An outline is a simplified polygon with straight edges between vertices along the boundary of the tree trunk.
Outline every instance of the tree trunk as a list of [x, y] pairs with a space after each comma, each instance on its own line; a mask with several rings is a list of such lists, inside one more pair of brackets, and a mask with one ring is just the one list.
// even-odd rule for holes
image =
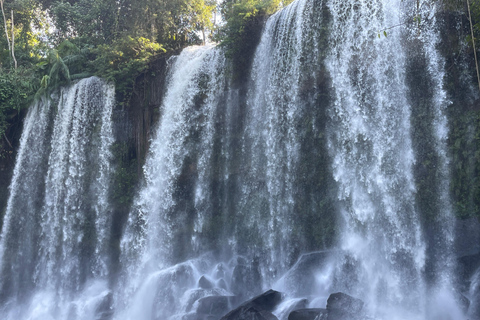
[[14, 36], [14, 14], [13, 10], [11, 10], [11, 14], [12, 32], [12, 44], [11, 51], [12, 57], [14, 61], [15, 71], [17, 68], [17, 61], [15, 57], [14, 44], [15, 39]]
[[4, 9], [4, 5], [3, 7], [4, 0], [0, 0], [0, 5], [3, 17], [5, 30], [6, 37], [8, 45], [8, 49], [10, 53], [11, 51], [10, 41], [9, 39], [7, 23], [5, 14]]

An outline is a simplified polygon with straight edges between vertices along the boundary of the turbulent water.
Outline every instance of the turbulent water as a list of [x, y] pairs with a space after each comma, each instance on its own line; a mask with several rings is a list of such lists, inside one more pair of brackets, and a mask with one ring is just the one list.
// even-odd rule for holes
[[[216, 46], [190, 47], [168, 61], [168, 74], [158, 122], [143, 169], [143, 176], [120, 241], [110, 234], [112, 215], [109, 203], [111, 164], [113, 89], [96, 78], [86, 79], [62, 91], [57, 99], [41, 101], [32, 106], [25, 121], [0, 242], [1, 302], [9, 319], [189, 319], [218, 318], [236, 304], [272, 287], [286, 294], [284, 302], [273, 312], [281, 319], [287, 319], [289, 311], [301, 307], [325, 307], [328, 294], [341, 291], [365, 301], [365, 319], [465, 319], [455, 275], [453, 246], [453, 215], [449, 195], [448, 127], [445, 113], [449, 103], [444, 86], [444, 63], [436, 48], [440, 40], [435, 13], [437, 8], [429, 1], [298, 0], [268, 19], [252, 59], [249, 76], [239, 85], [235, 67]], [[114, 244], [120, 252], [118, 275], [113, 273], [109, 252]], [[473, 298], [478, 292], [478, 272], [469, 291], [463, 293]], [[213, 296], [223, 302], [214, 310], [206, 301]]]

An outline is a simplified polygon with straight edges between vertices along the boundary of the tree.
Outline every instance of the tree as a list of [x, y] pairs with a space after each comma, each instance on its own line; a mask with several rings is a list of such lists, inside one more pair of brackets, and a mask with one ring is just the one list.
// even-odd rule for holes
[[0, 0], [0, 5], [3, 17], [5, 33], [7, 42], [8, 44], [8, 48], [9, 52], [11, 51], [11, 47], [9, 37], [7, 23], [4, 7], [4, 0]]

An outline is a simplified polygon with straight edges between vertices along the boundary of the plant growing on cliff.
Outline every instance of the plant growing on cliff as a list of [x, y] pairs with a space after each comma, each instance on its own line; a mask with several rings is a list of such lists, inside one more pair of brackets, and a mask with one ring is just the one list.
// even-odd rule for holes
[[14, 72], [8, 72], [0, 67], [0, 135], [12, 149], [12, 143], [8, 137], [7, 132], [11, 121], [19, 113], [21, 109], [28, 105], [32, 101], [37, 85], [36, 75], [34, 74], [28, 69], [21, 67]]
[[140, 37], [136, 38], [128, 36], [115, 41], [112, 45], [101, 45], [93, 49], [92, 52], [96, 57], [91, 63], [91, 67], [95, 70], [95, 74], [115, 83], [117, 93], [122, 101], [127, 101], [134, 83], [137, 75], [143, 72], [147, 69], [149, 61], [155, 56], [166, 51], [161, 45], [146, 38]]
[[240, 79], [244, 77], [247, 71], [256, 46], [260, 38], [261, 31], [264, 23], [269, 16], [293, 1], [293, 0], [282, 1], [278, 0], [242, 0], [238, 1], [232, 0], [225, 0], [221, 6], [221, 12], [223, 17], [226, 22], [217, 32], [214, 38], [217, 41], [226, 49], [226, 55], [234, 61], [234, 77]]

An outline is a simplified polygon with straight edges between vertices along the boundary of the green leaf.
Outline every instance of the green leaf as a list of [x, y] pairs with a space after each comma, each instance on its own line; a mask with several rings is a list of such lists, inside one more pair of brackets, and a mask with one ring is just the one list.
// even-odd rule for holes
[[386, 31], [383, 31], [384, 36], [387, 37], [387, 35]]
[[48, 86], [49, 78], [51, 78], [47, 75], [44, 75], [41, 80], [40, 86], [43, 88], [47, 88]]

